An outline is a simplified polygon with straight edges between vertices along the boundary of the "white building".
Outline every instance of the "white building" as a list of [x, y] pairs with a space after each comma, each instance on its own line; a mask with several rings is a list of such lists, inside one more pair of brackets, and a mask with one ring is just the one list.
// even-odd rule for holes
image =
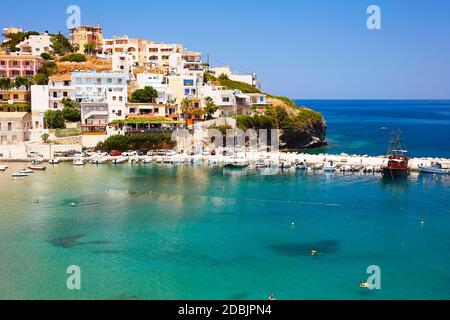
[[125, 72], [131, 75], [132, 71], [133, 64], [133, 60], [131, 55], [124, 53], [113, 53], [111, 57], [112, 61], [112, 71], [115, 72]]
[[109, 123], [115, 120], [125, 119], [126, 104], [128, 99], [127, 85], [128, 73], [98, 72], [74, 72], [72, 75], [72, 83], [75, 88], [75, 99], [81, 104], [81, 111], [83, 134], [98, 134], [102, 133], [106, 134], [106, 129]]
[[160, 104], [164, 104], [171, 103], [175, 97], [167, 83], [168, 82], [166, 77], [160, 74], [141, 73], [137, 75], [137, 83], [139, 88], [142, 89], [147, 86], [153, 87], [158, 92], [158, 96], [155, 103]]
[[32, 126], [34, 130], [41, 130], [45, 128], [44, 122], [44, 118], [45, 114], [49, 109], [49, 89], [48, 85], [31, 85], [31, 99], [32, 121]]
[[178, 53], [174, 53], [169, 56], [169, 74], [174, 75], [180, 75], [195, 71], [199, 71], [199, 72], [203, 73], [203, 68], [201, 58], [201, 52], [196, 52], [186, 50]]
[[19, 49], [19, 54], [23, 55], [27, 55], [40, 56], [43, 52], [49, 53], [53, 51], [51, 44], [52, 44], [51, 40], [51, 36], [46, 33], [43, 33], [39, 35], [30, 35], [28, 38], [21, 42], [15, 47]]
[[61, 76], [50, 76], [48, 85], [49, 95], [49, 108], [55, 110], [63, 110], [64, 106], [62, 101], [65, 99], [70, 99], [75, 101], [75, 88], [72, 84], [72, 80], [70, 75], [65, 75]]
[[223, 66], [225, 67], [220, 67], [210, 68], [209, 71], [213, 76], [218, 77], [222, 75], [226, 75], [230, 80], [242, 82], [246, 83], [258, 89], [260, 89], [260, 83], [257, 79], [257, 77], [256, 73], [248, 74], [240, 74], [231, 70], [229, 66]]
[[173, 76], [168, 76], [168, 85], [175, 98], [177, 103], [180, 104], [183, 99], [199, 99], [199, 91], [198, 93], [199, 88], [203, 86], [203, 77], [199, 77], [197, 73], [190, 73], [186, 74]]

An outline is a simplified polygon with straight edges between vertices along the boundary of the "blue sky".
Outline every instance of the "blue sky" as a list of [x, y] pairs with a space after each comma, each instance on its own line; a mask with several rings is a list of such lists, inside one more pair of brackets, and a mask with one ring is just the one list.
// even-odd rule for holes
[[[0, 27], [20, 26], [27, 30], [58, 32], [66, 33], [67, 5], [74, 4], [81, 6], [83, 24], [102, 24], [106, 36], [125, 35], [169, 43], [182, 43], [188, 48], [210, 54], [212, 64], [228, 64], [237, 70], [257, 73], [264, 90], [275, 94], [304, 99], [402, 99], [450, 99], [450, 1], [446, 0], [302, 0], [283, 0], [273, 1], [249, 0], [233, 1], [176, 0], [118, 1], [114, 0], [24, 1], [9, 2], [7, 11], [0, 12]], [[366, 8], [372, 4], [379, 5], [382, 11], [382, 30], [369, 31], [366, 27]], [[19, 12], [13, 15], [6, 12]]]

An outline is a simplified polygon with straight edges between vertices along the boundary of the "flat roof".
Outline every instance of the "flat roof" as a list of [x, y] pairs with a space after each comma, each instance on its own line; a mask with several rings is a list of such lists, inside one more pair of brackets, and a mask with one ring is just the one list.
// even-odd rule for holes
[[22, 118], [28, 114], [27, 112], [0, 112], [0, 119], [9, 119]]
[[44, 60], [40, 57], [39, 57], [31, 55], [14, 55], [2, 54], [1, 56], [0, 54], [0, 59], [14, 59], [31, 60]]

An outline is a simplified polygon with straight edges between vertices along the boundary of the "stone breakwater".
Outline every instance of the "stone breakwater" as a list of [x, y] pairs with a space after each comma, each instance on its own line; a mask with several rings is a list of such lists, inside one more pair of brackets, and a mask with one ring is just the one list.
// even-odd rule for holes
[[[311, 154], [288, 152], [239, 152], [236, 157], [247, 159], [251, 164], [261, 159], [269, 160], [272, 162], [288, 162], [292, 164], [299, 162], [304, 162], [310, 167], [319, 167], [332, 160], [338, 169], [351, 166], [358, 167], [362, 169], [370, 167], [374, 169], [380, 169], [387, 164], [388, 158], [384, 156], [373, 157], [365, 155], [352, 155], [342, 154], [338, 155], [326, 154], [311, 155]], [[219, 155], [198, 155], [190, 156], [181, 154], [172, 157], [166, 156], [141, 156], [137, 157], [140, 161], [145, 160], [151, 160], [154, 162], [163, 162], [164, 159], [175, 158], [184, 162], [190, 162], [187, 160], [195, 159], [197, 163], [211, 163], [220, 164], [225, 162], [232, 157]], [[432, 162], [440, 162], [444, 168], [450, 168], [450, 159], [442, 158], [412, 158], [409, 162], [409, 166], [412, 172], [417, 171], [420, 164], [429, 164]], [[33, 159], [25, 158], [0, 158], [0, 163], [13, 162], [29, 162]], [[63, 158], [59, 158], [60, 162], [71, 162], [75, 159], [72, 157], [67, 157]], [[117, 157], [108, 156], [104, 158], [110, 162]], [[44, 158], [42, 162], [48, 162], [48, 158]], [[86, 159], [88, 162], [91, 158], [87, 157]]]

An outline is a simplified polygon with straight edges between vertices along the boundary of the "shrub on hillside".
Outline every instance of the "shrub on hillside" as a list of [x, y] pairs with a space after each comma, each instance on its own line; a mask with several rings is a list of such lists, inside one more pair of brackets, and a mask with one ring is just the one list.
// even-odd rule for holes
[[61, 62], [75, 62], [79, 63], [82, 62], [86, 62], [87, 60], [85, 55], [83, 54], [73, 53], [65, 56], [60, 59]]

